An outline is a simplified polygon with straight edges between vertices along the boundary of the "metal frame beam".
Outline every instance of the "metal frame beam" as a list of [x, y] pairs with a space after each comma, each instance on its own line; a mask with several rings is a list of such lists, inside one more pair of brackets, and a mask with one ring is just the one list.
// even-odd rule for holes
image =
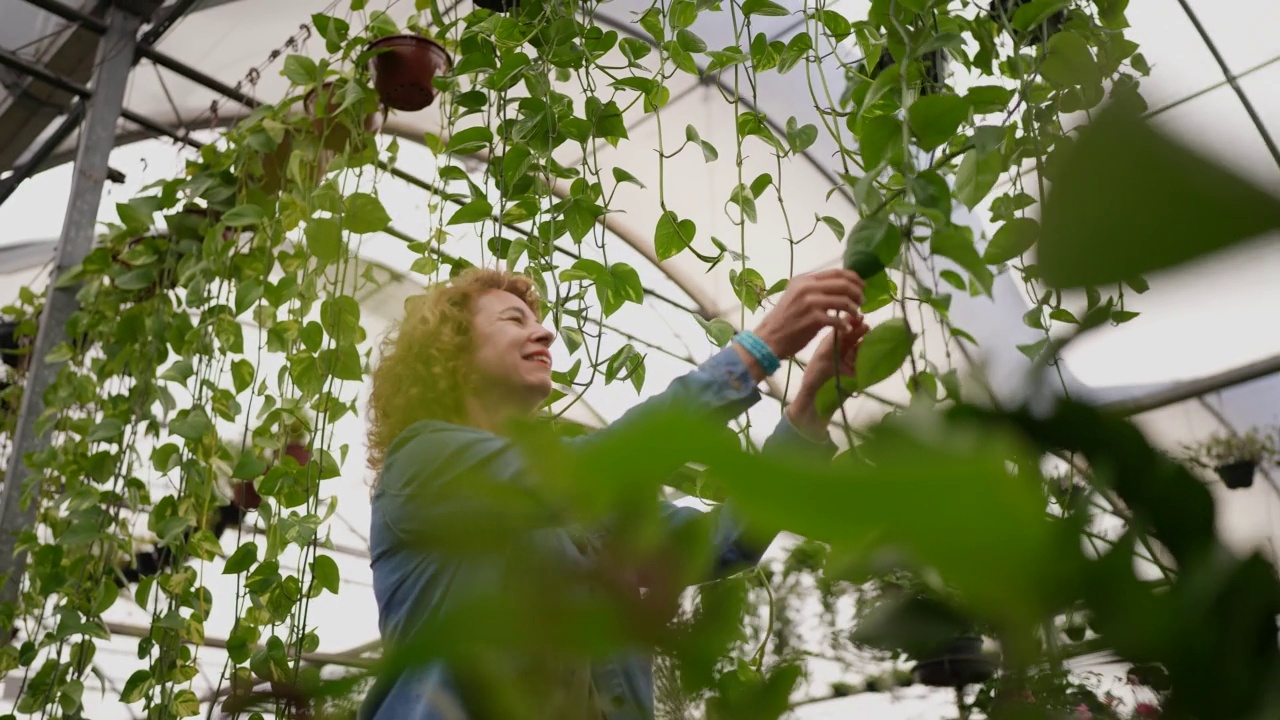
[[[113, 6], [108, 12], [108, 30], [96, 52], [93, 95], [89, 101], [84, 131], [81, 135], [70, 195], [52, 276], [57, 278], [83, 261], [91, 249], [99, 206], [127, 81], [133, 65], [133, 52], [142, 18]], [[66, 323], [78, 307], [77, 286], [60, 286], [51, 282], [40, 321], [16, 428], [13, 434], [12, 450], [0, 502], [0, 604], [17, 604], [26, 562], [26, 551], [18, 552], [19, 538], [33, 527], [39, 501], [22, 502], [24, 497], [39, 496], [42, 475], [31, 473], [25, 457], [49, 446], [49, 432], [37, 430], [37, 421], [44, 413], [44, 396], [60, 367], [45, 360], [54, 347], [66, 340]], [[12, 627], [0, 627], [0, 643], [7, 644], [12, 636]]]
[[[10, 176], [0, 181], [0, 204], [7, 200], [20, 184], [40, 170], [56, 149], [70, 137], [83, 119], [87, 95], [79, 95], [71, 103], [58, 126], [46, 137], [27, 161], [16, 167]], [[151, 48], [179, 19], [200, 0], [179, 0], [175, 4], [164, 10], [137, 42], [137, 52], [149, 52]], [[51, 0], [27, 0], [30, 4], [76, 23], [93, 32], [105, 33], [107, 25], [97, 18]], [[161, 124], [126, 111], [125, 118], [152, 132], [163, 135], [190, 145], [185, 135], [180, 135]], [[139, 56], [134, 53], [134, 65]], [[25, 68], [19, 68], [29, 73]]]

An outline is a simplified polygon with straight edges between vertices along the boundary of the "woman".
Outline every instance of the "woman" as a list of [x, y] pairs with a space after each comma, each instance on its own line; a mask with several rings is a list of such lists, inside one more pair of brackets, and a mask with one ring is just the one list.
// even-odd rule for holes
[[[513, 422], [533, 415], [552, 391], [550, 346], [555, 336], [541, 324], [540, 302], [529, 278], [493, 270], [471, 269], [408, 303], [402, 325], [384, 341], [370, 399], [369, 459], [379, 476], [373, 496], [371, 558], [382, 635], [388, 651], [421, 641], [422, 628], [488, 593], [498, 593], [516, 548], [463, 557], [443, 549], [453, 534], [488, 526], [493, 518], [469, 513], [475, 506], [456, 492], [483, 487], [526, 487], [534, 471], [506, 432]], [[840, 337], [841, 374], [851, 375], [858, 342], [867, 330], [859, 313], [864, 283], [849, 270], [829, 270], [795, 278], [754, 333], [742, 332], [724, 350], [606, 428], [565, 444], [570, 452], [597, 449], [607, 443], [625, 447], [628, 435], [660, 416], [708, 419], [724, 425], [759, 399], [757, 384], [807, 345], [826, 327], [831, 327], [804, 374], [797, 397], [765, 445], [764, 453], [787, 449], [832, 455], [827, 429], [831, 418], [818, 416], [815, 394], [836, 372], [834, 336]], [[642, 654], [605, 663], [522, 663], [520, 672], [535, 672], [536, 682], [555, 689], [554, 697], [539, 708], [523, 708], [518, 717], [609, 720], [653, 718], [650, 659]], [[495, 713], [488, 692], [471, 686], [467, 672], [438, 662], [384, 675], [366, 699], [361, 717], [383, 720], [470, 720]], [[529, 540], [550, 568], [591, 563], [600, 547], [568, 528], [552, 528]], [[718, 571], [722, 574], [754, 564], [765, 548], [745, 541], [726, 518], [716, 532]], [[637, 462], [655, 478], [665, 477], [688, 461], [675, 444], [646, 446]], [[665, 508], [673, 528], [703, 515], [694, 509]]]

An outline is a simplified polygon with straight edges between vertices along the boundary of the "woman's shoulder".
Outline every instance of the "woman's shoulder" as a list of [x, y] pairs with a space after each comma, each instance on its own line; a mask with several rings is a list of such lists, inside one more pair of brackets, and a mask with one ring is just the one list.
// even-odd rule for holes
[[419, 480], [429, 476], [438, 480], [440, 474], [456, 468], [459, 455], [471, 455], [473, 450], [479, 450], [492, 443], [501, 441], [497, 436], [479, 429], [438, 420], [422, 420], [406, 428], [388, 448], [378, 483], [379, 488], [394, 487], [414, 479]]

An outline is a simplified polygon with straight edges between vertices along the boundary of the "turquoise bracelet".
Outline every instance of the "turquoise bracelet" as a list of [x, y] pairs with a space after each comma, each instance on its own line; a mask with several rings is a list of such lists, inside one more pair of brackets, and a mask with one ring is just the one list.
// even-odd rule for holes
[[770, 376], [780, 368], [781, 363], [778, 357], [766, 343], [751, 331], [741, 331], [732, 338], [751, 355], [761, 366], [766, 376]]

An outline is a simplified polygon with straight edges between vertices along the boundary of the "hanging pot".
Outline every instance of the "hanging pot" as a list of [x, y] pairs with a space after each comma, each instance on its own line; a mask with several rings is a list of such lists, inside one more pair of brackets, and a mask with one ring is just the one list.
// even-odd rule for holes
[[1012, 19], [1019, 8], [1026, 4], [1031, 0], [993, 0], [988, 7], [988, 15], [1003, 29], [1007, 28], [1016, 41], [1026, 46], [1036, 46], [1045, 42], [1048, 38], [1061, 30], [1067, 19], [1067, 11], [1063, 9], [1049, 16], [1039, 25], [1032, 28], [1028, 31], [1020, 31], [1012, 26]]
[[[288, 169], [295, 146], [295, 141], [292, 132], [286, 132], [283, 138], [276, 148], [262, 158], [263, 175], [259, 188], [268, 195], [276, 195], [284, 189], [288, 180]], [[316, 186], [327, 172], [328, 166], [334, 155], [332, 151], [321, 148], [314, 158], [314, 166], [306, 169], [314, 171], [311, 178]]]
[[[325, 149], [335, 153], [343, 152], [352, 138], [352, 128], [342, 121], [338, 111], [342, 104], [335, 95], [335, 83], [327, 82], [319, 89], [313, 89], [304, 100], [304, 107], [307, 113], [313, 117], [312, 124]], [[370, 134], [377, 134], [382, 127], [387, 111], [383, 106], [380, 112], [373, 112], [365, 116], [362, 125], [364, 131]], [[325, 109], [323, 113], [317, 113], [316, 105], [321, 95], [325, 98]]]
[[497, 13], [505, 13], [512, 9], [516, 4], [516, 0], [475, 0], [475, 6], [484, 9]]
[[997, 663], [982, 651], [983, 638], [974, 636], [962, 636], [944, 643], [938, 650], [916, 664], [912, 671], [915, 681], [928, 686], [958, 688], [973, 684], [983, 683], [995, 675]]
[[411, 112], [421, 110], [431, 105], [435, 97], [434, 78], [452, 69], [452, 60], [442, 46], [427, 38], [417, 35], [395, 35], [382, 38], [370, 44], [369, 49], [375, 52], [371, 60], [372, 81], [384, 105], [392, 109]]
[[1241, 489], [1251, 487], [1258, 463], [1253, 460], [1241, 460], [1215, 467], [1215, 471], [1226, 486], [1231, 489]]
[[[924, 74], [923, 80], [918, 90], [921, 96], [937, 94], [944, 84], [948, 61], [945, 50], [941, 49], [925, 53], [920, 58]], [[869, 76], [874, 80], [882, 73], [897, 62], [891, 52], [886, 47], [882, 51], [874, 68], [869, 71]]]

